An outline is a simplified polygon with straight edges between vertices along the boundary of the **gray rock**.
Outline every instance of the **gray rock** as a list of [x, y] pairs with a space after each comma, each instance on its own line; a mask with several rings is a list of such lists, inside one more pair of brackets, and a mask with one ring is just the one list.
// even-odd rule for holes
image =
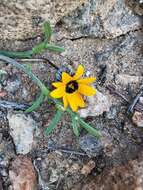
[[[0, 39], [11, 39], [9, 40], [15, 39], [13, 40], [19, 39], [23, 39], [35, 36], [35, 33], [37, 33], [37, 29], [41, 31], [41, 22], [44, 20], [49, 20], [52, 24], [53, 25], [58, 21], [64, 16], [75, 9], [82, 4], [83, 0], [77, 1], [65, 0], [67, 1], [50, 1], [40, 0], [37, 4], [37, 1], [33, 0], [18, 1], [12, 0], [10, 3], [9, 0], [3, 0], [2, 4], [0, 8], [1, 16], [1, 23], [0, 32], [1, 34]], [[38, 19], [35, 18], [37, 17]]]
[[62, 27], [67, 33], [67, 37], [71, 36], [73, 38], [84, 36], [92, 36], [101, 38], [105, 37], [106, 38], [114, 38], [123, 34], [127, 33], [128, 31], [135, 30], [139, 28], [141, 28], [140, 23], [141, 19], [136, 15], [134, 15], [130, 9], [126, 5], [124, 0], [105, 0], [107, 1], [101, 0], [92, 0], [87, 2], [83, 5], [84, 6], [78, 8], [70, 14], [62, 19], [61, 18], [62, 23]]
[[24, 87], [22, 90], [22, 97], [25, 101], [26, 100], [29, 94], [28, 90]]
[[143, 97], [140, 97], [139, 102], [143, 104]]
[[112, 106], [110, 109], [109, 113], [108, 111], [106, 115], [108, 119], [114, 119], [115, 118], [117, 114], [117, 110], [115, 106]]
[[38, 126], [35, 120], [30, 116], [29, 115], [27, 116], [24, 114], [23, 113], [9, 112], [7, 117], [8, 119], [10, 129], [10, 133], [14, 141], [14, 143], [16, 147], [16, 152], [22, 154], [26, 154], [31, 151], [31, 150], [35, 144], [34, 137], [35, 133], [37, 132], [36, 129], [38, 129]]
[[21, 84], [21, 80], [17, 77], [15, 77], [13, 78], [8, 80], [5, 88], [4, 89], [8, 92], [13, 94], [17, 93], [16, 92], [19, 88]]
[[[106, 15], [103, 13], [105, 17], [104, 16], [103, 22], [103, 26], [108, 38], [112, 37], [116, 37], [123, 34], [127, 33], [128, 31], [135, 30], [139, 28], [140, 28], [140, 21], [141, 21], [139, 17], [135, 15], [126, 7], [125, 2], [124, 0], [119, 0], [115, 1], [112, 1], [113, 2], [112, 12], [110, 8], [109, 9], [107, 8], [109, 12]], [[109, 0], [105, 3], [105, 6], [110, 6], [108, 5], [112, 2]], [[102, 17], [102, 12], [103, 10], [101, 8], [101, 15]], [[105, 9], [105, 8], [106, 7], [102, 8]]]
[[84, 136], [79, 139], [79, 142], [80, 148], [90, 156], [94, 156], [95, 157], [101, 154], [103, 149], [103, 147], [100, 139], [98, 139], [93, 136], [89, 135], [86, 135]]
[[79, 112], [80, 116], [86, 118], [88, 116], [98, 116], [103, 114], [103, 112], [108, 112], [110, 110], [111, 104], [111, 100], [107, 97], [109, 96], [106, 96], [100, 92], [98, 90], [96, 94], [97, 95], [90, 97], [88, 97], [87, 100], [87, 107], [83, 109], [79, 110]]

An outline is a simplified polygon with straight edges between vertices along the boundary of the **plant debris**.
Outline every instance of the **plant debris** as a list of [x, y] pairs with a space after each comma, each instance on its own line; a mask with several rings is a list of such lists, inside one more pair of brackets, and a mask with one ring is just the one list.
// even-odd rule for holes
[[130, 104], [129, 106], [128, 111], [129, 112], [131, 112], [132, 114], [133, 110], [135, 110], [141, 112], [143, 112], [143, 105], [140, 101], [139, 103], [138, 101], [141, 96], [143, 92], [142, 91], [142, 87], [141, 89], [137, 95], [134, 99], [132, 103], [131, 104], [130, 103], [130, 102], [122, 93], [115, 89], [117, 88], [114, 86], [109, 85], [105, 87], [110, 91], [110, 92], [119, 96], [120, 97], [127, 103]]

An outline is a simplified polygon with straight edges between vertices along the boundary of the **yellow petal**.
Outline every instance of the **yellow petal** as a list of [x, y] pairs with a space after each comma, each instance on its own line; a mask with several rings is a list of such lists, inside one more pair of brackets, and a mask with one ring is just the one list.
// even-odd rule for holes
[[78, 79], [83, 75], [84, 71], [84, 67], [81, 65], [79, 65], [75, 74], [73, 77], [75, 81], [76, 80]]
[[85, 103], [81, 95], [78, 93], [78, 105], [83, 108], [84, 106], [85, 108]]
[[78, 103], [77, 101], [78, 97], [77, 98], [77, 93], [73, 93], [71, 94], [67, 94], [67, 96], [68, 102], [73, 111], [76, 112], [78, 108], [77, 102]]
[[68, 105], [68, 102], [66, 94], [64, 94], [63, 98], [64, 108], [66, 109]]
[[79, 84], [79, 87], [78, 92], [82, 94], [87, 96], [91, 96], [96, 94], [96, 89], [95, 89], [92, 87], [87, 85], [81, 84]]
[[61, 82], [53, 82], [52, 85], [57, 88], [63, 85], [65, 85]]
[[68, 73], [64, 72], [62, 74], [62, 79], [63, 83], [67, 84], [69, 81], [73, 80], [73, 79]]
[[78, 83], [87, 84], [89, 84], [95, 81], [97, 79], [94, 77], [88, 77], [90, 78], [85, 78], [77, 80]]
[[60, 98], [64, 95], [65, 91], [65, 86], [62, 86], [54, 90], [50, 93], [50, 96], [54, 98]]

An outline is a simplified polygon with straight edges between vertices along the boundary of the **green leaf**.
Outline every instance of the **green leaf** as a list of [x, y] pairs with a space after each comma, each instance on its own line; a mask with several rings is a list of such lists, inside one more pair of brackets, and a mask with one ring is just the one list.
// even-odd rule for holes
[[27, 51], [20, 52], [8, 51], [4, 50], [0, 50], [0, 55], [9, 56], [7, 57], [14, 58], [31, 58], [33, 53], [31, 50]]
[[25, 113], [29, 113], [33, 111], [39, 107], [40, 105], [44, 100], [44, 98], [45, 96], [41, 93], [39, 97], [37, 98], [35, 102], [34, 101], [31, 107], [29, 107], [26, 111], [25, 109]]
[[42, 94], [46, 96], [48, 96], [50, 92], [48, 88], [47, 90], [47, 87], [44, 85], [42, 85], [41, 88]]
[[53, 51], [62, 53], [63, 52], [65, 51], [65, 48], [54, 45], [50, 44], [47, 43], [46, 45], [46, 49]]
[[52, 132], [60, 120], [63, 113], [63, 111], [59, 110], [58, 109], [54, 117], [50, 123], [48, 128], [46, 128], [45, 133], [47, 136]]
[[86, 130], [92, 135], [96, 136], [97, 137], [101, 137], [101, 135], [100, 131], [90, 126], [89, 124], [85, 122], [80, 118], [80, 123], [82, 127]]
[[46, 46], [47, 42], [42, 42], [32, 48], [32, 50], [33, 54], [37, 54], [41, 53], [45, 48], [46, 50]]
[[44, 22], [43, 28], [46, 40], [49, 42], [51, 38], [52, 34], [52, 29], [49, 22]]
[[66, 50], [62, 47], [61, 47], [53, 45], [50, 44], [45, 41], [43, 42], [42, 42], [34, 47], [32, 49], [33, 54], [38, 54], [42, 52], [43, 50], [47, 49], [51, 51], [59, 52], [63, 52]]
[[74, 117], [72, 117], [72, 125], [73, 131], [77, 138], [78, 137], [79, 137], [80, 132], [79, 131], [79, 127], [78, 129], [79, 125], [78, 120]]

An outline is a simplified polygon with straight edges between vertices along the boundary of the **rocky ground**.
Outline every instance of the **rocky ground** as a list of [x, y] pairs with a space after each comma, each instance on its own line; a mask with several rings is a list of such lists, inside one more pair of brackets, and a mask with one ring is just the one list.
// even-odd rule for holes
[[[127, 111], [143, 84], [143, 32], [142, 30], [143, 0], [68, 0], [64, 1], [52, 0], [27, 0], [23, 1], [19, 0], [0, 0], [0, 49], [11, 50], [24, 50], [29, 49], [43, 38], [41, 27], [43, 22], [49, 20], [54, 28], [54, 34], [51, 41], [65, 47], [66, 51], [60, 55], [52, 52], [45, 52], [39, 56], [44, 57], [53, 62], [59, 67], [63, 65], [70, 65], [76, 67], [80, 62], [84, 65], [88, 74], [97, 77], [97, 81], [95, 85], [98, 91], [97, 96], [87, 99], [88, 104], [87, 108], [80, 110], [80, 114], [89, 123], [93, 126], [101, 130], [102, 136], [99, 140], [83, 131], [78, 139], [75, 137], [71, 128], [69, 117], [65, 114], [55, 131], [48, 137], [44, 137], [44, 130], [48, 125], [55, 112], [54, 107], [47, 99], [38, 110], [30, 114], [26, 114], [22, 111], [18, 111], [8, 108], [0, 107], [0, 190], [92, 190], [143, 190], [143, 111], [143, 95], [140, 94], [138, 102], [133, 109], [131, 113]], [[39, 95], [39, 90], [31, 81], [27, 76], [12, 66], [1, 63], [0, 68], [2, 73], [0, 76], [0, 100], [12, 101], [29, 104]], [[56, 70], [52, 68], [49, 64], [40, 60], [32, 62], [25, 60], [17, 60], [22, 64], [29, 64], [34, 72], [46, 85], [50, 85], [55, 78]]]

